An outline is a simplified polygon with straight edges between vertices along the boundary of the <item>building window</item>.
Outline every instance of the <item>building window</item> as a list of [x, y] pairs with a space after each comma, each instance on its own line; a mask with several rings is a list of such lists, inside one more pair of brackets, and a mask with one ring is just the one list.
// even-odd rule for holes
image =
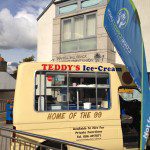
[[61, 31], [62, 29], [61, 42], [61, 53], [74, 52], [81, 51], [96, 50], [97, 48], [96, 31], [96, 13], [91, 13], [87, 14], [81, 15], [70, 17], [72, 18], [62, 19], [62, 24]]
[[66, 19], [68, 20], [64, 20], [63, 25], [63, 38], [64, 40], [68, 40], [71, 39], [71, 19]]
[[74, 34], [75, 38], [76, 39], [83, 38], [84, 36], [84, 16], [82, 15], [80, 16], [74, 17], [74, 22], [75, 26], [74, 24], [75, 30]]
[[87, 36], [92, 36], [96, 35], [96, 28], [93, 27], [96, 27], [96, 23], [95, 14], [91, 14], [93, 15], [87, 15]]
[[75, 11], [75, 9], [76, 11], [78, 6], [77, 3], [73, 4], [72, 4], [65, 6], [59, 7], [59, 14], [63, 14]]
[[101, 1], [99, 0], [82, 0], [81, 4], [81, 8], [85, 8], [90, 7], [96, 5]]
[[81, 10], [84, 9], [91, 7], [97, 6], [101, 4], [101, 5], [105, 5], [107, 4], [107, 0], [75, 0], [73, 1], [65, 1], [59, 4], [57, 4], [57, 15], [61, 15], [73, 12], [76, 12]]
[[86, 72], [58, 72], [52, 71], [54, 72], [46, 71], [37, 71], [35, 77], [35, 110], [38, 111], [51, 111], [72, 110], [95, 110], [106, 109], [106, 110], [110, 108], [110, 90], [109, 79], [109, 75], [108, 73]]

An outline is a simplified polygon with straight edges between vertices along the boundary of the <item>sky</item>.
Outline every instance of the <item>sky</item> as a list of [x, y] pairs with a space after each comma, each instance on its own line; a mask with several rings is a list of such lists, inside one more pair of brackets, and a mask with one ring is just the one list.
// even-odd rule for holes
[[9, 62], [18, 62], [22, 60], [24, 58], [34, 55], [36, 60], [37, 50], [37, 20], [36, 20], [39, 15], [50, 2], [52, 0], [0, 0], [0, 53], [2, 57], [4, 57], [5, 60]]

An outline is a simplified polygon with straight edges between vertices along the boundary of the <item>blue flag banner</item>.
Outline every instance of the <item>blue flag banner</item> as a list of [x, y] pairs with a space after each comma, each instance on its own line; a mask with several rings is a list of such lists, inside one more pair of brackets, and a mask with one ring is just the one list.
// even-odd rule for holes
[[145, 145], [147, 140], [148, 134], [150, 127], [150, 95], [148, 82], [148, 78], [146, 64], [144, 46], [141, 31], [139, 16], [132, 0], [110, 0], [107, 6], [105, 14], [104, 23], [105, 28], [110, 38], [117, 50], [123, 61], [130, 73], [133, 79], [137, 86], [142, 92], [143, 97], [142, 100], [142, 125], [141, 142], [141, 146], [142, 150], [144, 150]]
[[145, 56], [145, 52], [143, 49], [143, 67], [142, 71], [143, 69], [142, 84], [142, 88], [143, 86], [142, 91], [143, 95], [142, 96], [142, 112], [141, 110], [142, 114], [142, 127], [141, 125], [142, 131], [141, 129], [142, 133], [141, 142], [142, 150], [145, 148], [145, 145], [150, 133], [150, 95], [149, 86], [147, 73], [146, 60]]

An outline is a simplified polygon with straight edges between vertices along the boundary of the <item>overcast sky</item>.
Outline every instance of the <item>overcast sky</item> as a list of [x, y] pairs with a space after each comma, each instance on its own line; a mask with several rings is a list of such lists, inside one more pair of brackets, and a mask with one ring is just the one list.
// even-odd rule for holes
[[37, 23], [36, 19], [38, 16], [43, 10], [50, 2], [50, 0], [0, 0], [0, 54], [4, 57], [6, 61], [17, 62], [21, 61], [24, 58], [33, 55], [36, 57], [37, 34]]

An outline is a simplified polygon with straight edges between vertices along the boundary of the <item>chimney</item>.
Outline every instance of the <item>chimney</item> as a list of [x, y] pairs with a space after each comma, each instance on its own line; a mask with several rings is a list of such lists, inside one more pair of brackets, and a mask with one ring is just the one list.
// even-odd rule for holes
[[3, 56], [2, 58], [0, 54], [0, 72], [6, 72], [7, 70], [7, 63], [4, 59]]

